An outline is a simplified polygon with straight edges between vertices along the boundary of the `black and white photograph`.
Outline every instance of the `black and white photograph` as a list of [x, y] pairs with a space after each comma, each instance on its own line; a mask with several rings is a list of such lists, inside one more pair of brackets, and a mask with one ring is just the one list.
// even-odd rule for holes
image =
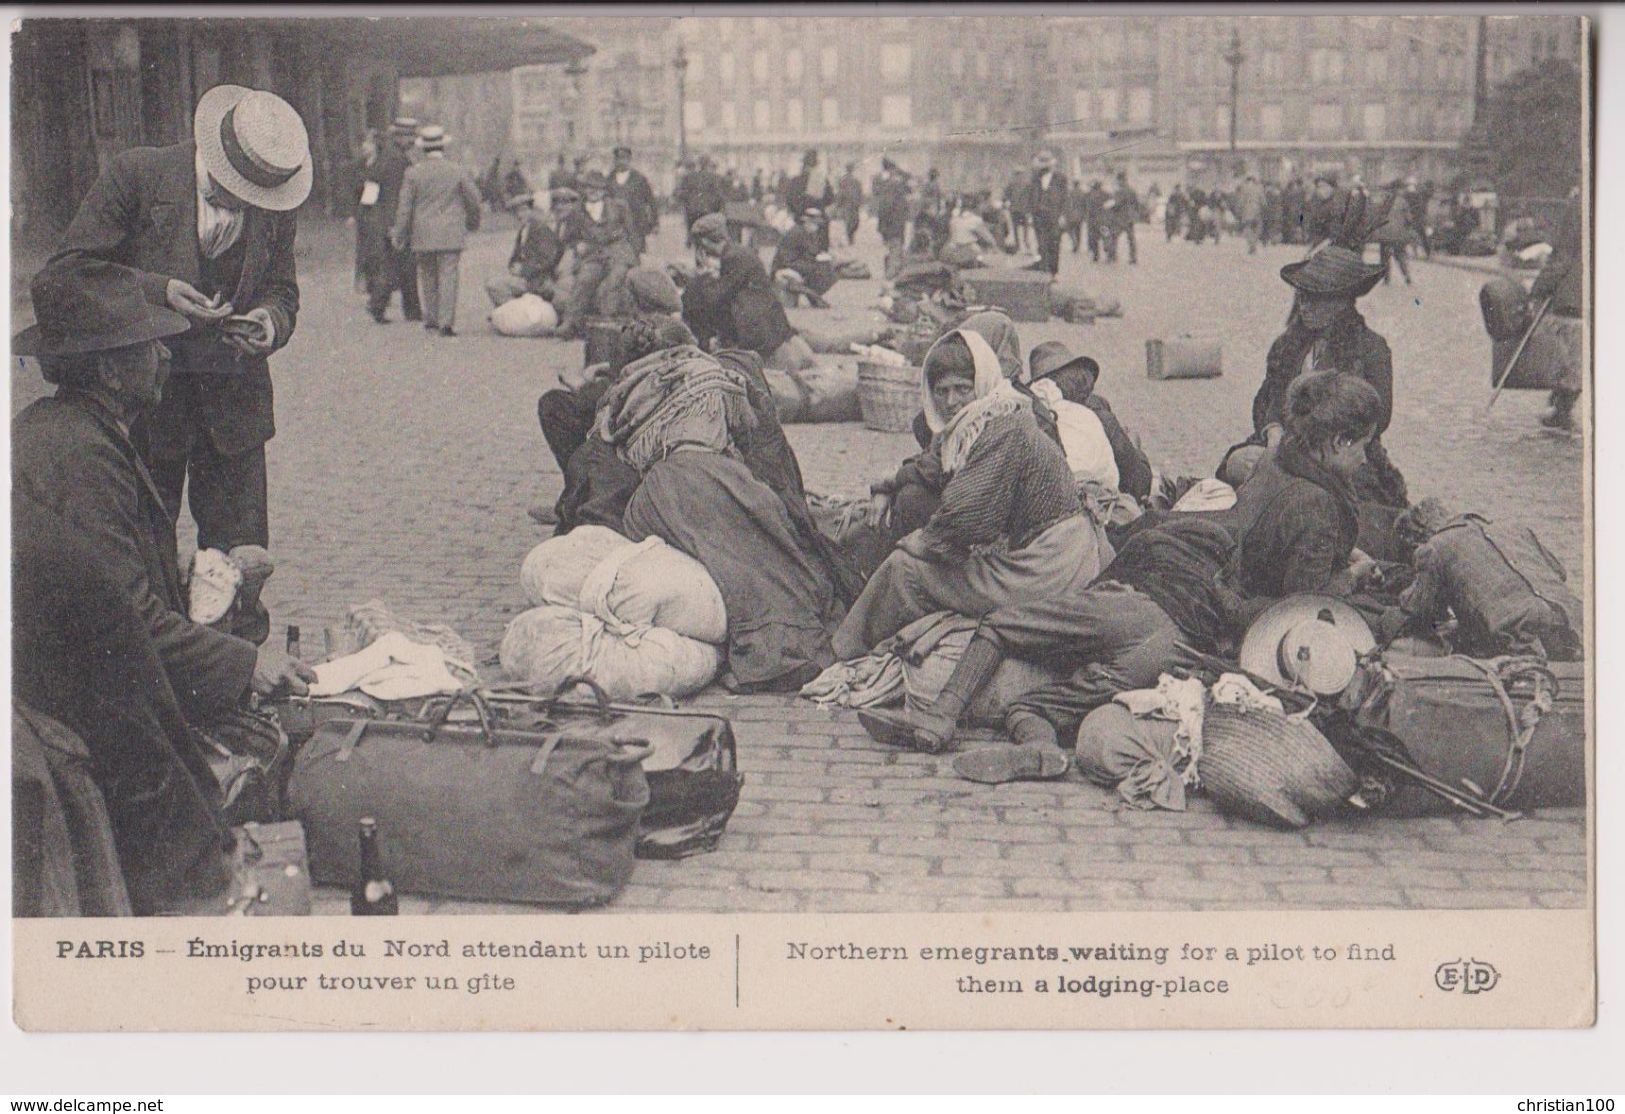
[[1013, 914], [1580, 910], [1589, 909], [1592, 26], [1582, 15], [1463, 9], [1094, 11], [1071, 6], [1018, 16], [913, 10], [583, 14], [189, 16], [181, 9], [22, 18], [11, 34], [12, 909], [15, 918], [583, 915], [575, 928], [670, 914]]

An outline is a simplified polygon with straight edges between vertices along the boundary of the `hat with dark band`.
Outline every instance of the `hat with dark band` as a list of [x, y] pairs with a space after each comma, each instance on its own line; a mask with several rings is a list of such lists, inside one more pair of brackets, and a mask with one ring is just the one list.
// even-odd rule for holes
[[185, 333], [190, 326], [184, 315], [147, 303], [136, 270], [93, 258], [47, 266], [33, 278], [30, 289], [37, 322], [15, 335], [11, 348], [15, 356], [61, 356], [80, 355], [128, 346]]
[[1315, 295], [1353, 297], [1357, 298], [1369, 292], [1382, 277], [1385, 268], [1380, 264], [1367, 264], [1360, 253], [1338, 244], [1331, 244], [1304, 260], [1284, 266], [1280, 272], [1281, 278], [1295, 289]]
[[290, 211], [300, 206], [309, 195], [314, 175], [306, 125], [291, 105], [273, 93], [232, 85], [219, 85], [202, 96], [194, 116], [194, 137], [205, 169], [221, 187], [247, 204], [270, 211]]
[[728, 240], [728, 234], [726, 218], [721, 213], [711, 213], [697, 219], [691, 227], [691, 233], [694, 239], [714, 242]]
[[391, 124], [389, 130], [392, 135], [403, 137], [415, 137], [420, 124], [418, 118], [402, 116], [394, 119]]
[[1091, 357], [1073, 355], [1064, 343], [1057, 341], [1050, 341], [1037, 345], [1029, 355], [1028, 360], [1031, 379], [1035, 381], [1051, 377], [1067, 369], [1076, 367], [1089, 373], [1093, 381], [1099, 381], [1100, 365]]
[[418, 129], [416, 143], [417, 147], [425, 152], [444, 151], [449, 138], [442, 127], [438, 125], [426, 125]]

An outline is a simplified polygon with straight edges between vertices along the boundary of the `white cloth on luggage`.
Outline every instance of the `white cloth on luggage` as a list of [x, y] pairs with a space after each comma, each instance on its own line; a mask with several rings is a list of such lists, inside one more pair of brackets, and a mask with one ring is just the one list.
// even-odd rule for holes
[[522, 613], [510, 623], [500, 649], [501, 666], [510, 677], [551, 689], [570, 676], [586, 676], [600, 685], [613, 700], [629, 700], [653, 693], [675, 696], [687, 696], [707, 686], [722, 667], [723, 649], [653, 625], [618, 634], [596, 616], [569, 607], [541, 606]]
[[1120, 475], [1110, 441], [1098, 416], [1086, 406], [1065, 399], [1054, 381], [1042, 379], [1032, 385], [1033, 394], [1045, 402], [1054, 416], [1065, 457], [1075, 479], [1080, 482], [1095, 482], [1114, 490], [1120, 486]]
[[309, 686], [311, 696], [329, 696], [356, 689], [376, 699], [390, 701], [455, 692], [463, 687], [447, 668], [445, 656], [440, 647], [412, 641], [398, 631], [381, 636], [363, 650], [314, 667], [318, 680]]

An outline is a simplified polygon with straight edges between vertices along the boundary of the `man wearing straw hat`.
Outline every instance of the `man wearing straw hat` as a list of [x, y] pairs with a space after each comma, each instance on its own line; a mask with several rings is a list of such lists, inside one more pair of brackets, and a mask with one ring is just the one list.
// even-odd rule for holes
[[410, 249], [416, 258], [419, 292], [423, 304], [425, 329], [448, 337], [455, 336], [454, 324], [459, 285], [460, 258], [469, 232], [479, 229], [482, 199], [468, 171], [444, 158], [448, 138], [442, 127], [431, 125], [420, 128], [417, 145], [425, 157], [406, 171], [390, 239], [398, 250]]
[[[294, 259], [295, 210], [307, 199], [313, 178], [306, 126], [288, 102], [269, 92], [222, 84], [204, 93], [194, 113], [194, 139], [164, 148], [134, 148], [119, 153], [91, 188], [65, 233], [54, 265], [93, 257], [136, 269], [146, 299], [184, 315], [190, 328], [170, 341], [173, 374], [160, 404], [136, 433], [173, 523], [178, 518], [183, 488], [198, 529], [197, 548], [228, 552], [239, 546], [269, 546], [265, 445], [274, 434], [273, 395], [267, 356], [290, 341], [300, 302]], [[240, 634], [258, 643], [269, 635], [269, 619], [255, 594], [244, 609]]]

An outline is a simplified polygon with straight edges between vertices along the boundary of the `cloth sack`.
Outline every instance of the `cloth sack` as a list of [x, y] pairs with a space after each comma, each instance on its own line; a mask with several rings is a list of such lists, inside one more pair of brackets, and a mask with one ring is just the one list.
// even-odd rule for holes
[[1116, 699], [1091, 711], [1079, 725], [1075, 752], [1079, 771], [1088, 779], [1107, 788], [1115, 788], [1127, 807], [1185, 811], [1187, 796], [1176, 750], [1179, 721], [1151, 716], [1137, 716]]
[[1033, 384], [1032, 393], [1046, 403], [1054, 417], [1067, 463], [1075, 479], [1080, 482], [1093, 482], [1114, 490], [1119, 487], [1120, 477], [1112, 447], [1099, 417], [1089, 407], [1064, 399], [1058, 385], [1047, 378]]
[[636, 544], [606, 527], [588, 525], [538, 544], [527, 557], [521, 569], [521, 582], [527, 598], [532, 604], [570, 607], [591, 614], [625, 634], [638, 627], [660, 627], [703, 642], [722, 644], [727, 638], [727, 612], [719, 590], [704, 566], [655, 535]]
[[522, 613], [509, 624], [498, 654], [503, 669], [513, 679], [553, 689], [568, 677], [585, 676], [594, 681], [614, 700], [629, 700], [651, 694], [687, 697], [709, 684], [723, 665], [723, 648], [687, 637], [661, 627], [642, 627], [620, 634], [594, 615], [563, 606], [540, 606]]
[[791, 372], [768, 368], [763, 373], [772, 394], [779, 421], [785, 424], [861, 421], [858, 391], [859, 377], [855, 360], [826, 357], [812, 367]]
[[495, 331], [501, 335], [516, 337], [533, 337], [549, 335], [558, 325], [558, 315], [554, 307], [539, 295], [527, 292], [491, 310], [490, 320]]
[[[914, 622], [876, 649], [896, 655], [902, 662], [905, 705], [911, 710], [924, 711], [939, 696], [969, 645], [979, 623], [977, 619], [942, 610]], [[1003, 726], [1006, 709], [1017, 698], [1041, 686], [1065, 678], [1070, 671], [1008, 656], [966, 711], [963, 720], [977, 726]]]

